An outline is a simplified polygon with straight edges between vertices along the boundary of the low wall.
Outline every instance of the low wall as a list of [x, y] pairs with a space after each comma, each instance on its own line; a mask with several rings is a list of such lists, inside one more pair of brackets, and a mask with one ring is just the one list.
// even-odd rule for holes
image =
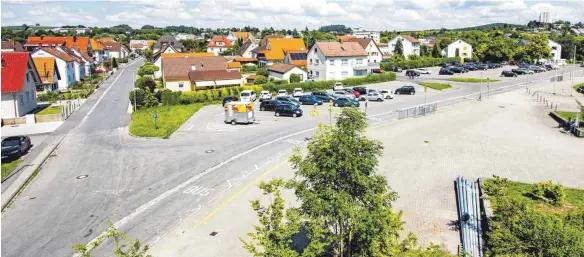
[[4, 125], [13, 125], [26, 124], [26, 117], [22, 116], [24, 117], [14, 118], [8, 118], [2, 119], [3, 126]]
[[35, 121], [36, 123], [49, 122], [62, 121], [63, 119], [63, 115], [59, 113], [59, 114], [38, 115], [35, 115]]
[[[568, 121], [564, 119], [558, 115], [554, 112], [550, 112], [549, 115], [557, 122], [563, 124], [567, 122]], [[584, 137], [584, 130], [581, 128], [577, 128], [575, 133], [574, 134], [575, 136], [580, 137]], [[584, 121], [580, 121], [579, 124], [580, 127], [584, 126]]]

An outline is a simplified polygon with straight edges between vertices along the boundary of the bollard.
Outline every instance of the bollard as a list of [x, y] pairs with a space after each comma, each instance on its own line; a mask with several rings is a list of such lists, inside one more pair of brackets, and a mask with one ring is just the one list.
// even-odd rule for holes
[[557, 107], [558, 107], [556, 103], [555, 111], [557, 112]]

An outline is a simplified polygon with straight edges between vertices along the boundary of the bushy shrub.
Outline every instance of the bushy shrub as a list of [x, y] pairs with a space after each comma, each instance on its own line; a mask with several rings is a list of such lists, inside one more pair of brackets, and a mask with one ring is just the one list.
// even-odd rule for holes
[[300, 75], [296, 74], [295, 75], [294, 73], [290, 75], [289, 80], [290, 83], [294, 83], [301, 82], [301, 80]]
[[440, 65], [444, 62], [456, 62], [461, 60], [458, 58], [444, 58], [422, 57], [417, 57], [417, 59], [403, 60], [392, 59], [388, 62], [382, 62], [380, 65], [381, 68], [387, 71], [396, 71], [397, 68], [408, 69], [437, 66]]
[[180, 100], [181, 92], [179, 91], [175, 92], [168, 90], [163, 90], [162, 92], [161, 90], [160, 97], [161, 103], [164, 105], [175, 105], [180, 104]]
[[242, 68], [242, 72], [247, 73], [249, 73], [256, 72], [258, 68], [258, 66], [254, 64], [250, 64], [252, 65], [243, 65]]
[[154, 74], [154, 72], [159, 70], [159, 67], [156, 66], [150, 63], [147, 63], [140, 67], [137, 73], [139, 76], [150, 75]]
[[541, 182], [534, 185], [532, 193], [533, 196], [539, 199], [544, 200], [556, 205], [562, 205], [566, 198], [566, 194], [564, 188], [560, 183], [554, 184], [550, 181], [545, 182]]
[[56, 102], [59, 98], [60, 96], [59, 92], [55, 91], [50, 91], [52, 92], [41, 93], [43, 94], [38, 94], [37, 99], [37, 101], [44, 102], [48, 102], [52, 103]]
[[255, 92], [258, 97], [259, 95], [260, 94], [262, 90], [264, 90], [262, 86], [259, 86], [255, 85], [257, 86], [244, 86], [243, 85], [242, 90], [251, 90]]
[[259, 68], [261, 69], [257, 69], [256, 75], [260, 75], [266, 77], [270, 76], [269, 75], [269, 74], [268, 70], [264, 68]]
[[154, 90], [156, 87], [156, 83], [153, 78], [152, 78], [148, 76], [143, 76], [145, 77], [139, 77], [136, 81], [135, 86], [138, 88], [145, 90], [147, 89], [151, 91], [149, 92], [154, 92]]
[[267, 83], [268, 81], [266, 77], [262, 75], [257, 75], [254, 80], [254, 84], [257, 85], [259, 85]]

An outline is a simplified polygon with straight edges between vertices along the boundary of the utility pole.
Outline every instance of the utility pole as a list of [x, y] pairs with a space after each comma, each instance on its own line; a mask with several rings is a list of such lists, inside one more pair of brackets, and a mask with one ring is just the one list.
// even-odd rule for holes
[[554, 86], [553, 93], [555, 96], [556, 92], [556, 86], [558, 78], [557, 73], [557, 68], [555, 71]]
[[479, 95], [479, 101], [482, 100], [482, 93], [483, 77], [483, 71], [481, 71], [481, 77]]

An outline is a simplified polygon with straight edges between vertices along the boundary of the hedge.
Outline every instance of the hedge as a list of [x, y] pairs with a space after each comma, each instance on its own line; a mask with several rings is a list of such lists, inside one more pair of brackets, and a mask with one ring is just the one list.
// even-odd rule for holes
[[165, 105], [176, 105], [180, 103], [180, 99], [181, 91], [175, 92], [169, 90], [165, 90], [161, 92], [161, 94], [160, 99], [162, 104]]
[[301, 88], [305, 91], [325, 90], [332, 89], [332, 86], [337, 82], [341, 82], [345, 86], [350, 87], [374, 83], [393, 81], [396, 79], [396, 74], [391, 72], [388, 73], [372, 74], [362, 77], [349, 78], [342, 80], [332, 80], [318, 81], [308, 82], [292, 83], [277, 85], [274, 83], [267, 83], [262, 85], [264, 90], [274, 91], [274, 92], [280, 89], [284, 89], [288, 91], [288, 92], [292, 92], [294, 88]]
[[444, 62], [458, 62], [461, 60], [455, 57], [453, 58], [438, 58], [426, 57], [422, 57], [415, 60], [406, 60], [394, 62], [390, 61], [391, 62], [381, 62], [381, 68], [387, 71], [396, 71], [396, 68], [408, 69], [428, 67], [437, 66], [441, 65]]

